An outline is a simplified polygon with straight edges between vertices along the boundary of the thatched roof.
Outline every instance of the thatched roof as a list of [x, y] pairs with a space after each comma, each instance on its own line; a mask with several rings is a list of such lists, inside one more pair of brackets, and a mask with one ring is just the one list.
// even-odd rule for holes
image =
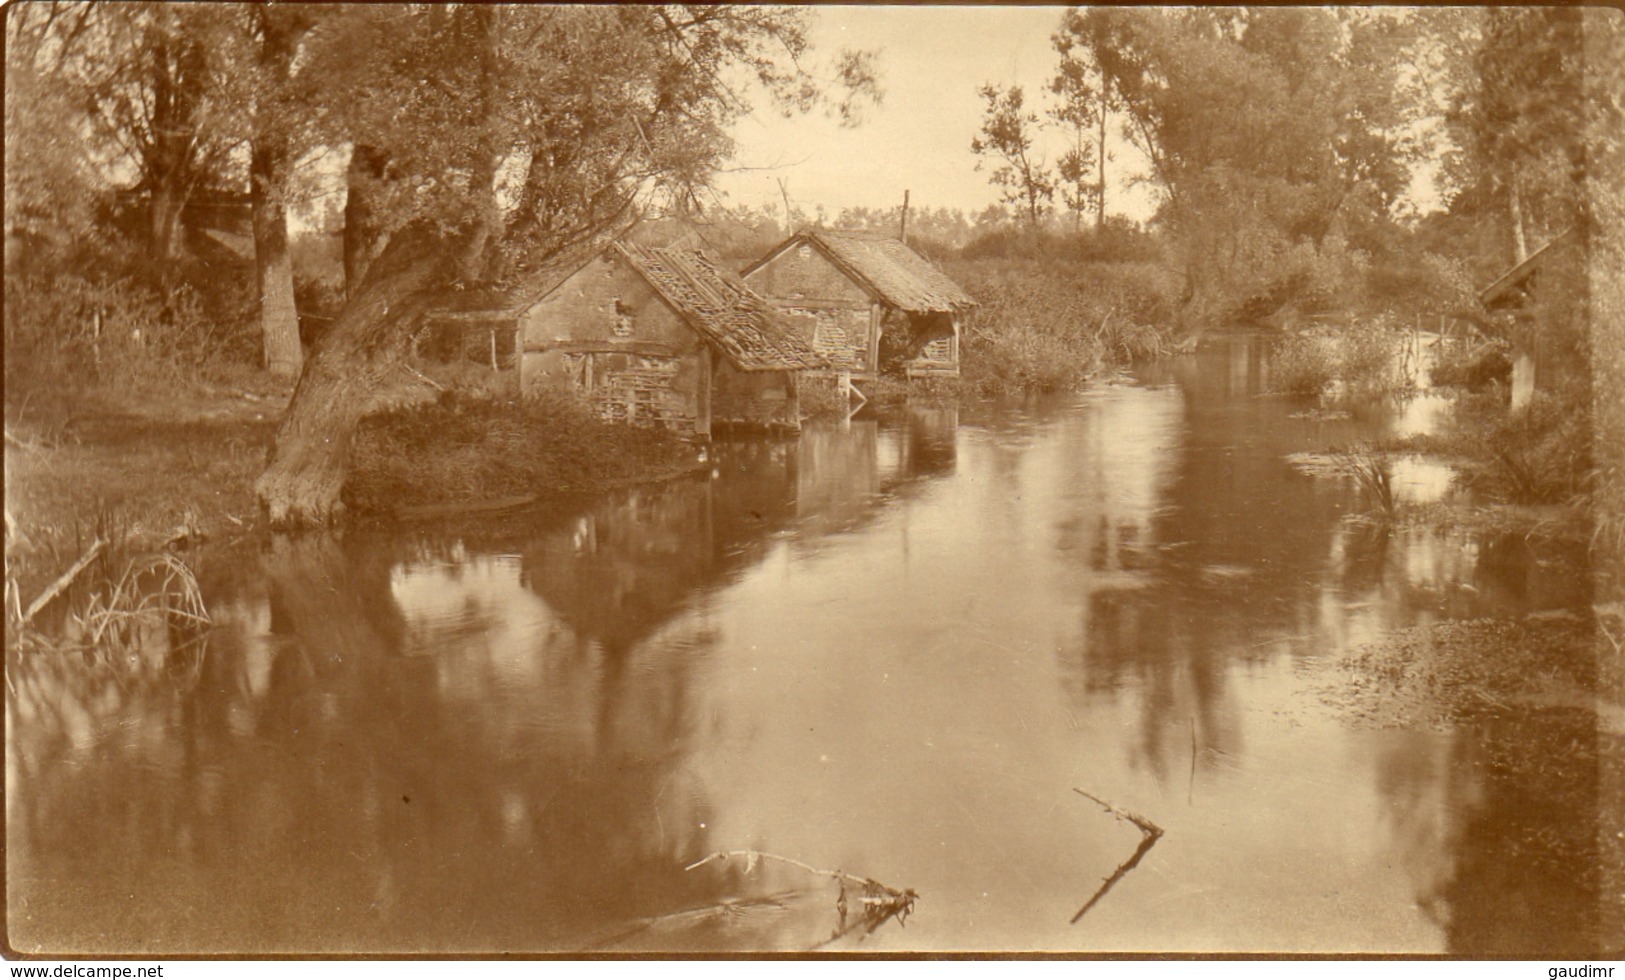
[[623, 241], [613, 246], [614, 251], [626, 259], [691, 327], [716, 347], [740, 370], [803, 370], [827, 367], [825, 361], [807, 344], [782, 326], [774, 309], [739, 278], [702, 252], [676, 248], [650, 248]]
[[886, 304], [909, 313], [940, 313], [957, 312], [976, 305], [976, 301], [927, 259], [899, 239], [877, 233], [805, 229], [791, 236], [745, 270], [746, 275], [765, 265], [787, 249], [804, 243], [817, 248], [835, 265]]

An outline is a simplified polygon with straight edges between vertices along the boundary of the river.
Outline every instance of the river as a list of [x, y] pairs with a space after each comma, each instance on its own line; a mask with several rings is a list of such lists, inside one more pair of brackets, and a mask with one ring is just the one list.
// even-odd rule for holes
[[[218, 625], [203, 638], [161, 637], [132, 658], [30, 657], [8, 673], [7, 789], [10, 941], [17, 949], [81, 953], [734, 951], [738, 950], [1520, 953], [1584, 949], [1596, 930], [1597, 873], [1564, 858], [1598, 826], [1596, 772], [1558, 776], [1498, 764], [1510, 744], [1533, 752], [1596, 732], [1567, 722], [1389, 728], [1365, 722], [1339, 700], [1336, 660], [1389, 630], [1453, 617], [1514, 616], [1584, 604], [1583, 587], [1524, 545], [1423, 528], [1378, 529], [1344, 519], [1366, 506], [1355, 484], [1294, 469], [1286, 457], [1428, 424], [1429, 396], [1339, 414], [1260, 394], [1269, 368], [1259, 345], [1241, 336], [1070, 397], [991, 407], [926, 407], [808, 427], [795, 440], [716, 443], [709, 475], [616, 493], [572, 509], [246, 544], [201, 555], [201, 581]], [[862, 886], [849, 885], [843, 921], [838, 884], [780, 857], [918, 893], [905, 920], [862, 921]], [[1449, 472], [1419, 464], [1398, 472], [1399, 493], [1424, 500], [1448, 493]], [[1164, 832], [1083, 916], [1079, 912], [1143, 840], [1128, 811]]]

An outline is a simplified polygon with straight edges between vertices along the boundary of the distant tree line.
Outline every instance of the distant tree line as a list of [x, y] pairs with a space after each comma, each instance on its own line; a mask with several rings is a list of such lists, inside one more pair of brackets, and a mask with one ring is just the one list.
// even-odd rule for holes
[[[746, 5], [222, 4], [37, 2], [6, 9], [6, 365], [8, 397], [28, 372], [107, 380], [141, 363], [185, 374], [222, 360], [246, 361], [299, 384], [258, 492], [276, 522], [296, 524], [335, 517], [350, 433], [406, 353], [424, 314], [445, 290], [511, 283], [660, 211], [712, 223], [723, 242], [755, 253], [801, 223], [898, 230], [898, 209], [853, 209], [836, 214], [700, 207], [701, 195], [732, 151], [729, 129], [756, 97], [782, 112], [827, 111], [850, 123], [880, 94], [872, 56], [845, 50], [815, 61], [807, 36], [811, 8]], [[995, 256], [1037, 247], [1156, 261], [1178, 281], [1174, 320], [1188, 334], [1234, 318], [1404, 296], [1441, 306], [1462, 303], [1472, 286], [1589, 213], [1586, 161], [1613, 150], [1620, 130], [1597, 124], [1582, 49], [1600, 12], [1573, 8], [1112, 8], [1063, 10], [1053, 39], [1058, 64], [1042, 110], [1017, 88], [983, 87], [984, 127], [971, 138], [1005, 201], [976, 215], [925, 206], [909, 211], [909, 238], [928, 252]], [[330, 322], [315, 343], [301, 343], [299, 264], [312, 253], [289, 236], [295, 214], [336, 233]], [[1118, 137], [1148, 161], [1159, 209], [1145, 231], [1110, 221], [1106, 173]], [[1407, 187], [1427, 163], [1445, 209], [1418, 222], [1404, 211]], [[1035, 151], [1040, 126], [1065, 133], [1067, 150], [1051, 164]]]
[[[1584, 96], [1583, 20], [1607, 14], [1570, 8], [1103, 8], [1068, 9], [1052, 39], [1059, 60], [1042, 117], [1019, 87], [984, 86], [984, 123], [970, 145], [990, 168], [990, 180], [1033, 230], [1051, 221], [1057, 198], [1076, 226], [1091, 211], [1098, 227], [1105, 219], [1109, 131], [1121, 135], [1148, 164], [1159, 205], [1153, 222], [1183, 280], [1179, 320], [1187, 331], [1293, 304], [1346, 304], [1365, 289], [1426, 269], [1435, 288], [1460, 295], [1462, 282], [1481, 280], [1577, 222], [1582, 211], [1587, 108]], [[1427, 166], [1443, 210], [1417, 225], [1405, 211], [1414, 174]], [[1042, 129], [1057, 127], [1066, 134], [1068, 149], [1052, 167], [1036, 151]]]

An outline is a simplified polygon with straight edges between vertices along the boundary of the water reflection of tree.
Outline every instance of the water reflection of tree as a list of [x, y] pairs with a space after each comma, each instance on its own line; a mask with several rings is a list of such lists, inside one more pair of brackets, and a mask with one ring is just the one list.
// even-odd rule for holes
[[[266, 547], [249, 582], [239, 567], [208, 597], [224, 623], [185, 680], [161, 658], [125, 677], [102, 677], [61, 661], [13, 671], [11, 761], [11, 854], [14, 942], [85, 950], [424, 950], [573, 949], [627, 923], [715, 902], [730, 879], [682, 873], [684, 865], [709, 850], [707, 793], [683, 764], [696, 730], [692, 677], [719, 639], [704, 613], [704, 597], [760, 561], [782, 534], [822, 534], [820, 503], [798, 497], [810, 459], [796, 446], [763, 442], [722, 448], [718, 477], [629, 490], [582, 508], [494, 521], [480, 530], [279, 539]], [[877, 474], [877, 488], [848, 486], [851, 520], [871, 519], [893, 487], [952, 465], [938, 434], [905, 443], [894, 468], [877, 464], [875, 428], [852, 462]]]
[[[1118, 398], [1129, 407], [1120, 419], [1110, 416], [1111, 402], [1096, 406], [1098, 422], [1074, 455], [1093, 462], [1071, 477], [1078, 486], [1107, 488], [1098, 494], [1080, 493], [1062, 548], [1088, 564], [1082, 641], [1064, 656], [1067, 686], [1078, 700], [1129, 689], [1143, 691], [1138, 757], [1160, 774], [1189, 753], [1193, 725], [1202, 749], [1235, 750], [1235, 709], [1227, 703], [1225, 679], [1233, 663], [1277, 657], [1282, 647], [1322, 631], [1321, 578], [1348, 499], [1344, 488], [1295, 473], [1285, 458], [1292, 453], [1333, 443], [1351, 443], [1364, 429], [1359, 421], [1298, 418], [1278, 400], [1259, 398], [1266, 366], [1258, 344], [1238, 338], [1154, 370], [1168, 387]], [[1348, 576], [1381, 575], [1371, 565], [1385, 561], [1380, 538], [1356, 543]]]
[[1618, 821], [1605, 822], [1599, 790], [1602, 772], [1617, 771], [1625, 760], [1606, 751], [1589, 712], [1563, 710], [1488, 717], [1454, 734], [1444, 759], [1419, 769], [1418, 746], [1395, 740], [1381, 756], [1379, 787], [1390, 804], [1396, 835], [1411, 867], [1419, 904], [1444, 928], [1450, 954], [1470, 957], [1561, 958], [1595, 956], [1619, 945], [1619, 934], [1608, 935], [1601, 908], [1600, 834]]
[[[694, 724], [684, 709], [693, 656], [644, 655], [616, 670], [583, 656], [566, 629], [543, 632], [525, 649], [503, 651], [535, 668], [523, 684], [477, 644], [443, 644], [434, 657], [402, 658], [404, 617], [390, 590], [395, 545], [306, 537], [273, 545], [262, 563], [274, 605], [271, 636], [227, 628], [217, 631], [199, 683], [182, 688], [156, 676], [94, 706], [110, 736], [55, 764], [14, 770], [11, 843], [14, 908], [29, 909], [12, 941], [69, 949], [364, 950], [566, 948], [601, 929], [606, 917], [644, 916], [708, 899], [698, 878], [681, 874], [684, 859], [706, 850], [704, 793], [682, 770], [679, 759]], [[12, 755], [27, 759], [61, 755], [62, 726], [35, 716], [36, 723], [12, 732]], [[66, 703], [75, 675], [41, 672], [26, 679], [42, 699]]]

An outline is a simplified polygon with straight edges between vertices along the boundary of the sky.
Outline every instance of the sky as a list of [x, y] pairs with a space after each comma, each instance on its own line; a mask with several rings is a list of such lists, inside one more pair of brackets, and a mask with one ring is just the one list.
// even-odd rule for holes
[[[814, 8], [813, 53], [829, 57], [844, 47], [877, 51], [883, 104], [865, 109], [863, 125], [848, 129], [817, 113], [784, 120], [758, 96], [756, 111], [736, 124], [734, 169], [715, 182], [729, 205], [783, 206], [778, 180], [784, 179], [793, 206], [812, 212], [821, 204], [833, 219], [843, 207], [891, 208], [900, 204], [907, 189], [912, 208], [949, 207], [974, 213], [999, 200], [1000, 192], [988, 182], [992, 163], [979, 172], [970, 144], [979, 131], [984, 107], [977, 90], [985, 84], [1024, 86], [1028, 106], [1042, 113], [1051, 98], [1046, 89], [1059, 58], [1049, 42], [1066, 8], [1058, 6], [825, 6]], [[1115, 160], [1108, 163], [1107, 213], [1145, 220], [1154, 208], [1147, 186], [1127, 187], [1129, 176], [1144, 174], [1144, 166], [1127, 143], [1111, 139]], [[1062, 134], [1047, 134], [1043, 156], [1052, 164], [1065, 148]]]

